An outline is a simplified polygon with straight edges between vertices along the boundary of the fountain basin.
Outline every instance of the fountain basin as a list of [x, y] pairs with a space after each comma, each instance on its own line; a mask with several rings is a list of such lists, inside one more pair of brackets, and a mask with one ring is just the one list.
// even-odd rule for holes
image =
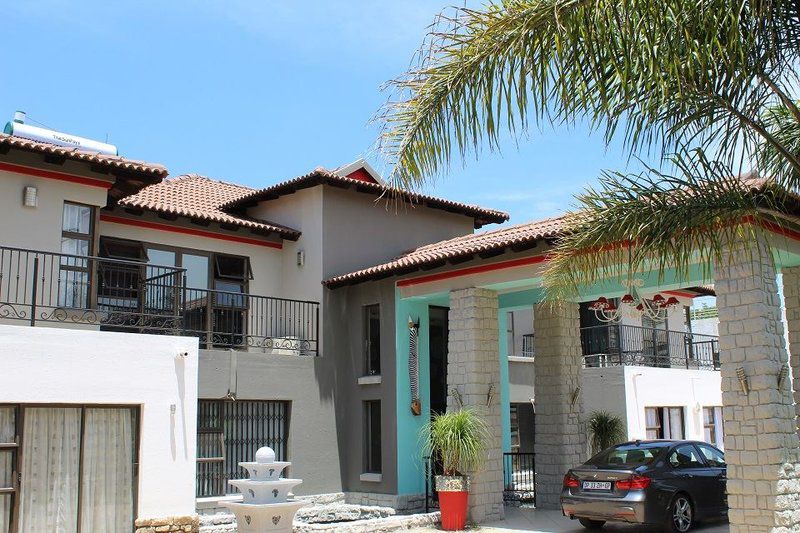
[[282, 478], [277, 480], [258, 480], [248, 479], [230, 480], [229, 484], [239, 489], [243, 496], [243, 502], [247, 504], [269, 504], [287, 501], [289, 492], [296, 486], [303, 482], [299, 479], [290, 479]]
[[247, 470], [249, 475], [250, 479], [262, 481], [273, 480], [278, 480], [282, 474], [283, 470], [291, 464], [290, 462], [271, 462], [267, 463], [251, 462], [240, 462], [239, 465]]
[[273, 504], [255, 504], [232, 502], [221, 503], [226, 507], [236, 516], [237, 529], [239, 533], [261, 533], [269, 531], [291, 531], [294, 516], [298, 509], [309, 504], [309, 502], [292, 500]]

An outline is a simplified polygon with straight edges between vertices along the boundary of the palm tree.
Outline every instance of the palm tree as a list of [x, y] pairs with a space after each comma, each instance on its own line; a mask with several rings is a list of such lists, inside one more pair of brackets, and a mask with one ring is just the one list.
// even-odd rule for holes
[[622, 419], [606, 411], [601, 411], [592, 412], [588, 419], [587, 424], [590, 440], [591, 450], [592, 454], [596, 454], [610, 447], [623, 441], [626, 437], [625, 424]]
[[[559, 244], [545, 280], [551, 292], [574, 291], [582, 284], [645, 266], [664, 272], [668, 266], [686, 271], [691, 260], [709, 266], [732, 241], [753, 238], [756, 226], [739, 221], [776, 220], [790, 194], [800, 191], [800, 110], [791, 93], [797, 87], [800, 46], [800, 6], [785, 0], [504, 0], [481, 9], [453, 8], [439, 15], [407, 74], [389, 83], [394, 95], [378, 115], [383, 127], [379, 144], [392, 166], [391, 178], [397, 185], [414, 186], [445, 169], [453, 157], [500, 147], [500, 135], [506, 132], [519, 139], [530, 127], [586, 121], [605, 132], [606, 142], [620, 135], [631, 156], [653, 156], [657, 164], [634, 176], [608, 170], [600, 178], [599, 185], [580, 195], [568, 234]], [[770, 177], [770, 181], [735, 178], [747, 165]], [[634, 242], [636, 246], [609, 246]], [[588, 249], [607, 253], [584, 253]]]

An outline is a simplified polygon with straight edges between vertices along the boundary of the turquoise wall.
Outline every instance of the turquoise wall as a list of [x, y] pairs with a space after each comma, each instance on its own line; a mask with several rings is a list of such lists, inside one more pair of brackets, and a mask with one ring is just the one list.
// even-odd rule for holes
[[507, 311], [503, 309], [499, 309], [498, 314], [500, 373], [500, 404], [502, 439], [502, 450], [505, 452], [511, 452], [510, 423], [510, 406], [509, 377], [507, 321]]
[[[395, 299], [396, 305], [396, 353], [397, 435], [397, 494], [419, 494], [425, 492], [425, 478], [424, 463], [422, 458], [420, 432], [423, 426], [430, 418], [429, 369], [429, 320], [428, 307], [431, 303], [426, 300], [402, 300], [397, 290]], [[419, 389], [422, 411], [419, 416], [414, 416], [410, 410], [411, 400], [410, 381], [408, 368], [409, 360], [409, 330], [407, 325], [409, 316], [415, 321], [419, 321], [418, 357], [419, 361]]]
[[[396, 294], [396, 317], [397, 433], [397, 452], [398, 494], [417, 494], [425, 492], [425, 472], [422, 458], [420, 432], [425, 423], [430, 419], [429, 362], [429, 315], [428, 310], [430, 305], [447, 305], [440, 297], [421, 299], [400, 299], [399, 290]], [[506, 310], [500, 309], [498, 319], [499, 338], [498, 345], [500, 373], [499, 396], [501, 409], [502, 445], [503, 451], [510, 451], [510, 405], [507, 339], [507, 317]], [[414, 320], [419, 322], [419, 384], [422, 409], [420, 416], [414, 416], [410, 411], [411, 395], [408, 369], [409, 359], [409, 331], [407, 325], [409, 315]]]

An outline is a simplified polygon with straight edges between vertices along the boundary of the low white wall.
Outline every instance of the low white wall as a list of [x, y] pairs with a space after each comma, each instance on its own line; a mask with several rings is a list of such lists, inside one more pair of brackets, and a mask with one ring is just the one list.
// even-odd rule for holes
[[141, 406], [139, 461], [138, 518], [150, 518], [191, 515], [195, 513], [195, 488], [198, 346], [196, 338], [0, 325], [0, 403], [124, 404]]
[[655, 368], [630, 366], [625, 368], [628, 432], [631, 439], [646, 438], [645, 407], [684, 407], [685, 439], [704, 441], [704, 432], [702, 407], [714, 407], [722, 405], [721, 376], [719, 371]]
[[643, 367], [639, 366], [619, 366], [606, 368], [585, 368], [582, 375], [583, 397], [587, 416], [593, 411], [604, 410], [621, 417], [626, 423], [628, 440], [646, 439], [645, 407], [680, 407], [684, 408], [685, 439], [704, 441], [704, 431], [702, 407], [717, 407], [722, 405], [720, 372], [715, 371]]

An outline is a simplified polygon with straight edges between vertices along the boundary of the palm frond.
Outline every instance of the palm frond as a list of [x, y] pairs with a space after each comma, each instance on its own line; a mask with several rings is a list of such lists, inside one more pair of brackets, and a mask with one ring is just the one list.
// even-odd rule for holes
[[656, 271], [661, 279], [673, 268], [677, 277], [686, 277], [692, 265], [699, 264], [704, 277], [711, 278], [714, 261], [723, 260], [726, 247], [742, 242], [764, 242], [757, 238], [761, 221], [768, 220], [773, 224], [783, 224], [769, 213], [785, 211], [788, 198], [781, 188], [763, 180], [736, 176], [728, 166], [707, 159], [701, 151], [674, 156], [674, 173], [668, 174], [652, 168], [638, 175], [625, 175], [615, 172], [605, 172], [597, 188], [590, 188], [578, 197], [577, 210], [570, 215], [566, 235], [554, 248], [543, 280], [549, 298], [573, 298], [585, 287], [604, 280], [622, 280], [643, 271]]
[[787, 0], [565, 0], [506, 0], [479, 10], [462, 8], [444, 12], [434, 24], [409, 73], [389, 84], [395, 95], [377, 116], [383, 127], [379, 145], [393, 167], [392, 180], [408, 187], [445, 169], [454, 155], [498, 149], [504, 132], [518, 139], [530, 124], [567, 123], [584, 118], [596, 127], [604, 127], [608, 139], [621, 134], [631, 152], [652, 147], [665, 154], [688, 144], [714, 151], [729, 165], [744, 152], [752, 153], [755, 140], [768, 142], [800, 172], [800, 161], [772, 137], [762, 121], [760, 109], [778, 102], [797, 77], [793, 62], [800, 52], [798, 7]]
[[623, 421], [618, 417], [606, 411], [596, 411], [591, 413], [588, 420], [587, 427], [590, 437], [590, 442], [593, 455], [598, 453], [612, 446], [621, 442], [625, 439], [625, 426]]
[[422, 428], [420, 432], [423, 453], [441, 461], [445, 475], [460, 475], [475, 471], [481, 467], [486, 459], [486, 449], [491, 437], [488, 427], [485, 422], [475, 411], [468, 408], [464, 408], [457, 411], [438, 414], [434, 415], [433, 419]]

